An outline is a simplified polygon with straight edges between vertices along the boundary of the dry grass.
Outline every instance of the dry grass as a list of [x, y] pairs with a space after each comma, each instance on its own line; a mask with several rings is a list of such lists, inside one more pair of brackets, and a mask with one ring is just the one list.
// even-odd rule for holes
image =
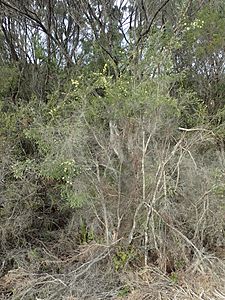
[[[117, 300], [122, 299], [131, 300], [140, 299], [144, 300], [149, 299], [155, 300], [160, 299], [170, 300], [174, 299], [187, 300], [215, 300], [224, 299], [225, 291], [225, 262], [213, 256], [203, 256], [203, 261], [199, 262], [197, 258], [186, 270], [182, 270], [167, 274], [154, 265], [150, 265], [147, 267], [134, 267], [129, 264], [120, 271], [116, 271], [112, 259], [117, 247], [116, 244], [108, 246], [92, 243], [91, 244], [83, 245], [77, 249], [76, 253], [62, 259], [54, 257], [54, 253], [44, 251], [45, 256], [40, 259], [39, 266], [44, 263], [48, 262], [48, 272], [38, 271], [38, 265], [27, 265], [27, 268], [19, 268], [11, 270], [0, 279], [0, 294], [3, 299], [17, 300], [21, 299], [64, 300], [81, 300], [86, 299], [95, 300], [112, 299]], [[56, 273], [55, 269], [56, 258], [61, 269]]]

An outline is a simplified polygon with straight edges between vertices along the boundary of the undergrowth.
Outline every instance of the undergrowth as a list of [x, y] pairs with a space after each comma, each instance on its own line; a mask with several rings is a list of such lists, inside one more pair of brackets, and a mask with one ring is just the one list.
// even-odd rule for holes
[[[83, 77], [71, 78], [60, 91], [49, 94], [47, 103], [42, 103], [35, 97], [27, 103], [22, 101], [11, 105], [1, 102], [0, 156], [1, 162], [0, 226], [1, 238], [1, 275], [0, 292], [2, 299], [121, 299], [215, 299], [225, 292], [221, 290], [223, 274], [225, 222], [224, 217], [225, 210], [224, 161], [223, 143], [217, 127], [213, 127], [206, 110], [194, 94], [181, 92], [186, 104], [169, 94], [170, 79], [158, 78], [151, 81], [143, 79], [139, 81], [131, 77], [122, 77], [116, 81], [103, 72], [91, 74], [86, 83]], [[193, 282], [192, 276], [204, 279], [206, 289], [202, 290], [199, 282]], [[188, 111], [195, 99], [196, 103], [193, 114]]]

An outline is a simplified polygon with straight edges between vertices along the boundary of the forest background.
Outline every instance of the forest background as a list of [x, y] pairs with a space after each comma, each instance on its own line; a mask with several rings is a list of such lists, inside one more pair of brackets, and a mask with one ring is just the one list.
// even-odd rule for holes
[[0, 0], [0, 7], [0, 185], [0, 299], [71, 299], [225, 299], [225, 182], [224, 178], [225, 156], [224, 152], [225, 128], [225, 2], [221, 0], [44, 0]]

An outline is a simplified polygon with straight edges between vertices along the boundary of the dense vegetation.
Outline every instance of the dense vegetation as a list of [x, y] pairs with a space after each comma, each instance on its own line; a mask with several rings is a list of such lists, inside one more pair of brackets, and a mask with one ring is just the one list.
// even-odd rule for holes
[[225, 273], [225, 183], [224, 178], [225, 156], [224, 152], [225, 128], [225, 4], [223, 0], [164, 0], [67, 0], [29, 1], [5, 0], [0, 2], [1, 27], [0, 34], [0, 249], [0, 299], [71, 299], [224, 299]]

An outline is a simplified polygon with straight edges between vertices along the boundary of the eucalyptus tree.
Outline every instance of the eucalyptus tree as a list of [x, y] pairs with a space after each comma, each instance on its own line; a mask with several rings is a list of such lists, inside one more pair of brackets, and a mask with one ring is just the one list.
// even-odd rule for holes
[[[92, 70], [102, 70], [107, 63], [110, 73], [116, 77], [127, 71], [140, 79], [144, 71], [150, 77], [169, 71], [164, 65], [168, 59], [172, 59], [172, 66], [169, 72], [179, 73], [186, 72], [186, 84], [191, 88], [199, 93], [200, 97], [206, 98], [207, 106], [213, 106], [214, 97], [221, 98], [223, 93], [224, 63], [224, 44], [223, 40], [224, 14], [224, 2], [219, 0], [212, 2], [205, 0], [166, 0], [162, 1], [150, 0], [52, 0], [45, 1], [40, 0], [27, 1], [9, 0], [1, 0], [1, 57], [4, 62], [16, 62], [23, 66], [28, 63], [45, 74], [44, 82], [47, 87], [51, 81], [51, 72], [55, 72], [55, 68], [80, 70], [82, 68], [87, 67]], [[154, 62], [153, 67], [148, 67]], [[215, 96], [215, 85], [217, 86]]]

